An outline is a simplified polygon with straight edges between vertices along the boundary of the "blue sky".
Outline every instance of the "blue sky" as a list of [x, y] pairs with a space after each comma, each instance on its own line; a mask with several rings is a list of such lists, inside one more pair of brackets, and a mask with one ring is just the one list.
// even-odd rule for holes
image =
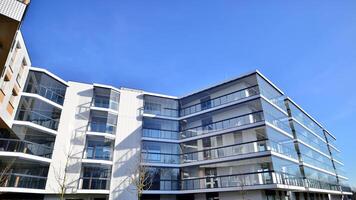
[[180, 96], [208, 85], [257, 69], [262, 72], [308, 112], [323, 124], [338, 138], [338, 145], [343, 152], [344, 162], [352, 184], [356, 186], [356, 149], [355, 145], [356, 135], [354, 127], [356, 110], [356, 94], [355, 90], [356, 68], [356, 1], [351, 0], [335, 1], [316, 0], [312, 1], [305, 0], [293, 1], [280, 0], [264, 1], [221, 0], [217, 1], [195, 0], [153, 0], [149, 1], [123, 0], [64, 0], [58, 1], [32, 0], [22, 29], [33, 66], [46, 68], [66, 80], [102, 83]]

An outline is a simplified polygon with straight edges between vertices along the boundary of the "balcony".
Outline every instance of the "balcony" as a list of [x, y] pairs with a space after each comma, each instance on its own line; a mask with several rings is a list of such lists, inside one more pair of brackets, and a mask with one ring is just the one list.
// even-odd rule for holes
[[274, 184], [302, 187], [320, 189], [331, 190], [336, 191], [340, 191], [340, 186], [311, 179], [305, 179], [301, 177], [281, 172], [271, 171], [263, 171], [261, 172], [255, 172], [240, 174], [222, 175], [214, 176], [210, 176], [195, 178], [185, 178], [181, 181], [177, 180], [159, 180], [159, 185], [155, 187], [150, 188], [150, 190], [164, 190], [168, 191], [177, 190], [183, 190], [187, 191], [192, 190], [211, 189], [226, 188], [234, 188], [238, 187], [242, 188], [247, 187]]
[[148, 95], [144, 95], [144, 106], [142, 110], [141, 108], [141, 113], [143, 110], [143, 113], [148, 114], [160, 116], [169, 117], [175, 117], [173, 118], [179, 117], [178, 102], [178, 100], [174, 99], [167, 98], [155, 96]]
[[304, 180], [305, 182], [305, 187], [313, 188], [318, 189], [331, 190], [336, 191], [340, 191], [341, 189], [339, 185], [335, 184], [328, 183], [313, 179], [306, 179]]
[[286, 145], [269, 140], [265, 139], [260, 140], [242, 143], [220, 147], [186, 153], [180, 154], [163, 153], [143, 151], [141, 153], [144, 163], [159, 163], [170, 164], [193, 163], [199, 161], [212, 160], [224, 158], [241, 155], [246, 155], [259, 152], [272, 151], [278, 153], [296, 160], [298, 160], [298, 156], [295, 150], [288, 147]]
[[148, 163], [157, 163], [174, 164], [180, 164], [180, 158], [181, 154], [160, 153], [151, 152], [141, 152], [142, 160], [143, 162]]
[[109, 190], [110, 186], [110, 178], [106, 178], [92, 177], [81, 177], [79, 180], [79, 189], [83, 189], [100, 190]]
[[45, 189], [46, 181], [47, 177], [37, 176], [30, 175], [24, 174], [10, 173], [8, 174], [4, 174], [4, 180], [3, 187], [11, 187], [22, 188], [41, 189]]
[[254, 112], [242, 115], [232, 118], [215, 122], [204, 126], [199, 126], [185, 130], [181, 133], [182, 140], [183, 139], [196, 136], [197, 136], [227, 129], [229, 129], [245, 125], [246, 125], [264, 121], [264, 116], [262, 111], [256, 111], [258, 112]]
[[163, 130], [157, 129], [153, 129], [143, 128], [142, 138], [143, 137], [159, 139], [163, 139], [178, 140], [180, 137], [180, 133], [177, 131]]
[[306, 163], [313, 166], [318, 168], [323, 169], [331, 173], [335, 173], [335, 170], [332, 164], [331, 160], [325, 157], [328, 161], [321, 161], [319, 160], [315, 157], [311, 157], [306, 155], [302, 153], [301, 156], [301, 161], [303, 161], [303, 163]]
[[100, 122], [99, 122], [89, 122], [88, 124], [87, 131], [92, 132], [98, 132], [102, 133], [115, 134], [116, 132], [116, 126], [106, 123]]
[[45, 145], [23, 140], [14, 139], [0, 138], [0, 151], [17, 152], [33, 155], [39, 156], [47, 158], [51, 158], [53, 149], [52, 148]]
[[90, 106], [96, 107], [110, 109], [117, 111], [118, 109], [118, 102], [110, 99], [110, 97], [100, 97], [96, 96], [98, 97], [94, 97], [92, 101], [92, 105]]
[[[17, 120], [26, 121], [34, 123], [39, 125], [53, 130], [57, 130], [58, 129], [59, 121], [59, 117], [56, 119], [51, 118], [44, 114], [40, 112], [36, 111], [27, 110], [23, 109], [21, 109], [16, 112], [18, 112], [17, 116]], [[48, 112], [49, 115], [53, 113], [49, 112]]]
[[233, 156], [252, 153], [266, 151], [268, 150], [267, 144], [267, 140], [258, 140], [260, 141], [255, 141], [237, 144], [221, 147], [213, 148], [205, 150], [198, 151], [186, 153], [183, 154], [183, 162], [186, 163], [197, 162], [195, 161], [211, 160], [223, 158], [231, 156]]
[[85, 158], [89, 159], [106, 160], [112, 160], [112, 147], [104, 146], [88, 146], [85, 151], [86, 153]]
[[[63, 90], [63, 88], [52, 88], [44, 85], [28, 83], [25, 90], [24, 90], [25, 92], [37, 94], [49, 100], [58, 104], [63, 105], [64, 101], [65, 87], [64, 88], [64, 93]], [[56, 92], [58, 91], [62, 91], [62, 92]]]
[[245, 98], [259, 94], [259, 89], [257, 85], [255, 85], [250, 87], [239, 90], [232, 93], [227, 94], [207, 101], [192, 105], [188, 107], [180, 109], [180, 114], [181, 116], [185, 116], [199, 112], [205, 110], [216, 107], [234, 102]]

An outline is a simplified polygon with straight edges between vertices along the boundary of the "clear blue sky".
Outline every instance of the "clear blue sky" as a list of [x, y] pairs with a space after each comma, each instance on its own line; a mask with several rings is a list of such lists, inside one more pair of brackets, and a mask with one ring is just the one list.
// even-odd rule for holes
[[46, 68], [66, 80], [74, 80], [82, 82], [95, 82], [141, 89], [179, 96], [203, 87], [252, 70], [258, 69], [275, 83], [338, 138], [338, 145], [343, 152], [345, 165], [352, 183], [356, 186], [356, 132], [354, 127], [356, 111], [356, 0], [333, 1], [317, 0], [281, 1], [205, 0], [141, 0], [64, 0], [58, 1], [32, 0], [22, 29], [32, 61], [33, 66]]

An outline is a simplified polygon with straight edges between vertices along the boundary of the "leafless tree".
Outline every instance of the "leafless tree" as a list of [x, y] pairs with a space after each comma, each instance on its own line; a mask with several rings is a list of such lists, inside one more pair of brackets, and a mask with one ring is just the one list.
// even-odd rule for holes
[[142, 164], [143, 158], [142, 160], [142, 155], [136, 160], [138, 160], [135, 164], [135, 165], [132, 169], [132, 170], [130, 174], [132, 175], [128, 177], [129, 179], [130, 184], [132, 184], [136, 190], [138, 199], [140, 199], [142, 196], [144, 190], [148, 190], [151, 188], [153, 181], [152, 171], [151, 171], [149, 166], [145, 165]]
[[68, 175], [70, 164], [71, 159], [75, 158], [75, 155], [79, 153], [73, 153], [73, 148], [71, 145], [66, 153], [65, 151], [64, 167], [61, 162], [61, 165], [60, 165], [58, 170], [54, 167], [52, 168], [54, 173], [55, 179], [56, 180], [58, 189], [57, 190], [60, 200], [64, 200], [65, 195], [70, 188], [72, 188], [72, 183], [78, 181], [78, 179], [73, 179], [68, 177]]
[[[0, 187], [2, 187], [6, 186], [6, 184], [8, 180], [9, 175], [9, 171], [10, 171], [15, 161], [15, 159], [11, 159], [11, 161], [6, 163], [5, 162], [4, 168], [1, 169], [0, 174]], [[2, 193], [1, 191], [0, 194]]]

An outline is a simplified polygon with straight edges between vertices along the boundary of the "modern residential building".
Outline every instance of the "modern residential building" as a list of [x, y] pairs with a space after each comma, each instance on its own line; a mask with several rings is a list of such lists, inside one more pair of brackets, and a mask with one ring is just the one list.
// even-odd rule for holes
[[352, 195], [336, 143], [336, 138], [320, 124], [257, 70], [181, 97], [176, 97], [133, 89], [106, 85], [66, 81], [44, 69], [32, 67], [21, 33], [18, 31], [7, 59], [0, 81], [0, 199], [31, 199], [134, 200], [139, 198], [146, 200], [229, 200], [235, 199], [266, 200], [288, 199], [297, 200], [350, 199]]

